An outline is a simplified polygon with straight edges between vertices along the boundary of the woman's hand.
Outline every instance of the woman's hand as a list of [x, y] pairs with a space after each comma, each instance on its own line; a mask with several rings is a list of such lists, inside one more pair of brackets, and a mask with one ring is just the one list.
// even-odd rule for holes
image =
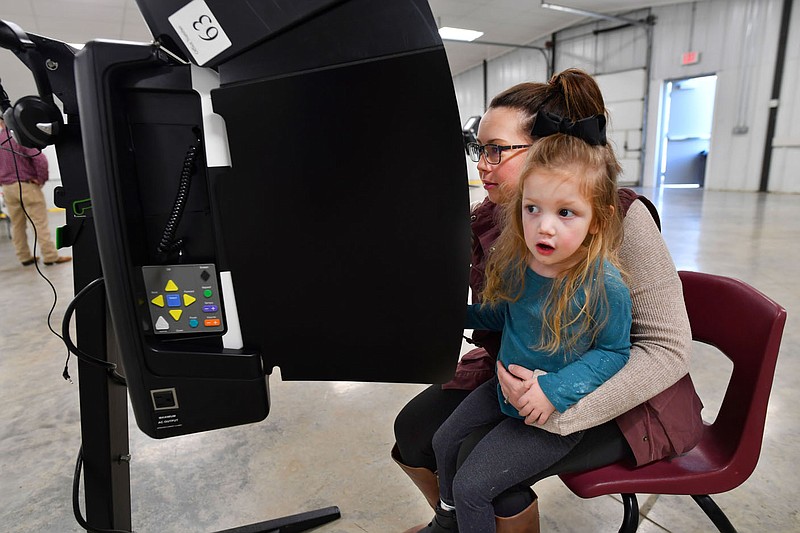
[[530, 382], [533, 378], [533, 371], [517, 365], [510, 365], [510, 368], [515, 368], [516, 372], [513, 374], [508, 370], [498, 360], [497, 365], [497, 376], [503, 394], [507, 402], [518, 410], [526, 404], [520, 402], [520, 398], [527, 392], [530, 386]]
[[529, 425], [544, 424], [555, 410], [555, 408], [540, 388], [533, 371], [518, 365], [510, 365], [506, 370], [499, 361], [497, 367], [498, 380], [502, 391], [508, 402], [517, 409], [521, 416], [525, 417], [525, 423]]

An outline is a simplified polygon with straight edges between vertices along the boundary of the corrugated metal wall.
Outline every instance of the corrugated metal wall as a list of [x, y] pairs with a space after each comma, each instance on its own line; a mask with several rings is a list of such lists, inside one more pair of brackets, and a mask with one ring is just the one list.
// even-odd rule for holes
[[781, 98], [779, 103], [775, 134], [773, 141], [773, 154], [770, 171], [770, 189], [775, 191], [800, 192], [800, 3], [795, 1], [793, 7], [790, 28], [786, 50], [786, 58], [781, 90]]
[[609, 74], [598, 74], [595, 78], [603, 94], [610, 118], [607, 129], [607, 136], [616, 153], [623, 172], [619, 177], [619, 183], [623, 185], [633, 185], [639, 183], [641, 178], [642, 128], [644, 121], [644, 97], [646, 93], [646, 72], [643, 67]]
[[[577, 67], [593, 74], [607, 74], [647, 67], [647, 44], [646, 31], [640, 26], [624, 26], [617, 22], [605, 20], [600, 20], [579, 26], [559, 32], [556, 38], [556, 71], [571, 67]], [[625, 17], [636, 20], [644, 19], [649, 15], [649, 10], [641, 10], [625, 14]]]
[[[531, 49], [518, 49], [486, 63], [486, 78], [487, 92], [486, 105], [492, 97], [507, 88], [521, 82], [533, 80], [543, 81], [547, 80], [547, 63], [544, 57], [539, 51]], [[481, 65], [467, 71], [454, 77], [454, 83], [459, 109], [463, 123], [468, 117], [476, 114], [480, 115], [485, 111], [483, 89], [484, 80], [483, 66]], [[533, 43], [533, 45], [545, 46], [543, 43]]]
[[[644, 18], [649, 13], [655, 16], [646, 111], [644, 116], [645, 138], [644, 186], [652, 186], [655, 176], [658, 116], [664, 81], [710, 74], [718, 75], [713, 128], [705, 184], [708, 189], [756, 191], [760, 184], [765, 142], [783, 0], [707, 0], [655, 8], [626, 14], [630, 18]], [[609, 74], [648, 66], [646, 31], [634, 26], [607, 31], [619, 24], [604, 20], [561, 31], [556, 36], [556, 71], [575, 66], [594, 74]], [[770, 170], [769, 191], [800, 192], [800, 150], [800, 7], [795, 1], [789, 33], [789, 39]], [[518, 50], [487, 63], [489, 98], [504, 88], [522, 81], [546, 79], [546, 63], [538, 51]], [[476, 100], [474, 94], [480, 94], [479, 102], [483, 102], [483, 73], [480, 67], [455, 77], [462, 118], [475, 114], [477, 107], [466, 107]], [[683, 67], [680, 56], [688, 51], [700, 51], [700, 62]]]
[[508, 87], [523, 81], [546, 78], [547, 68], [547, 62], [544, 55], [537, 50], [525, 49], [518, 49], [494, 61], [488, 63], [488, 72], [487, 87], [489, 96], [487, 103], [492, 97]]

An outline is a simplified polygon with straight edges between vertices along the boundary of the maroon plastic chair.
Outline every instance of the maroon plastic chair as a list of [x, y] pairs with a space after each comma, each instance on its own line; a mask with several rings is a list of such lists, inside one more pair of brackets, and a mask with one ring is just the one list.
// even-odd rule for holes
[[709, 495], [730, 491], [744, 482], [754, 470], [759, 458], [769, 397], [786, 316], [786, 309], [742, 281], [710, 274], [681, 271], [680, 276], [694, 340], [715, 346], [733, 362], [733, 370], [716, 420], [711, 424], [706, 424], [703, 438], [693, 450], [676, 458], [662, 460], [636, 468], [624, 462], [580, 473], [560, 475], [561, 479], [572, 492], [583, 498], [621, 493], [624, 505], [624, 515], [620, 533], [632, 533], [638, 529], [639, 511], [635, 493], [654, 494], [690, 495], [722, 533], [735, 533], [735, 528]]

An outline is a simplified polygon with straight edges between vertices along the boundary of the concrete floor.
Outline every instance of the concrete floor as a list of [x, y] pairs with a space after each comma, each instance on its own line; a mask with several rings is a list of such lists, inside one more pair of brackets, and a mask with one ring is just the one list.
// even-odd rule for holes
[[[321, 533], [394, 533], [430, 518], [431, 511], [390, 458], [393, 415], [424, 386], [353, 383], [285, 383], [275, 374], [271, 379], [272, 414], [262, 423], [164, 440], [153, 440], [141, 433], [130, 416], [132, 527], [139, 533], [210, 532], [333, 505], [340, 506], [342, 518], [315, 530]], [[697, 270], [741, 278], [787, 307], [789, 315], [775, 379], [760, 462], [751, 478], [737, 489], [715, 498], [739, 531], [800, 532], [798, 462], [800, 347], [800, 196], [669, 190], [660, 195], [646, 191], [661, 209], [665, 237], [679, 269]], [[0, 224], [0, 406], [0, 532], [82, 532], [72, 516], [70, 497], [75, 458], [80, 445], [78, 387], [61, 378], [67, 350], [47, 328], [47, 315], [53, 302], [53, 292], [33, 267], [23, 268], [15, 260], [11, 243]], [[577, 532], [617, 531], [623, 507], [615, 496], [583, 501], [570, 493], [557, 478], [539, 482], [542, 531]], [[640, 495], [643, 516], [640, 533], [713, 531], [713, 526], [689, 498]], [[711, 418], [718, 407], [729, 369], [721, 355], [703, 351], [694, 359], [692, 372]], [[72, 295], [72, 265], [41, 266], [59, 293], [51, 323], [59, 330], [64, 309]], [[63, 223], [63, 214], [52, 214], [52, 227]], [[69, 370], [77, 382], [74, 359]]]

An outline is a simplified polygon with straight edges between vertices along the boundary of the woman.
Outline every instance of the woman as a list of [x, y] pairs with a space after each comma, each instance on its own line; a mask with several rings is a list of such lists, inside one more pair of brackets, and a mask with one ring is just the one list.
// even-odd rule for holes
[[[680, 280], [646, 202], [630, 190], [620, 190], [620, 203], [624, 215], [624, 238], [619, 253], [631, 292], [632, 317], [630, 361], [614, 376], [567, 411], [552, 414], [544, 426], [549, 431], [565, 435], [586, 429], [580, 443], [556, 464], [493, 500], [498, 532], [538, 531], [538, 503], [529, 486], [539, 480], [558, 473], [585, 470], [629, 458], [639, 465], [688, 451], [696, 444], [702, 434], [701, 405], [688, 374], [691, 334], [683, 300]], [[486, 254], [499, 234], [496, 213], [517, 185], [527, 146], [536, 141], [531, 132], [537, 112], [546, 111], [571, 119], [605, 113], [604, 101], [595, 80], [581, 70], [569, 69], [553, 77], [549, 83], [522, 83], [494, 97], [478, 128], [479, 145], [493, 145], [478, 151], [478, 169], [488, 197], [472, 211], [472, 268], [469, 281], [474, 295], [479, 293], [483, 285]], [[479, 347], [464, 355], [452, 381], [444, 385], [433, 385], [412, 399], [399, 413], [395, 422], [396, 444], [392, 451], [393, 458], [417, 485], [433, 508], [438, 498], [435, 458], [431, 443], [434, 433], [471, 391], [494, 375], [500, 336], [495, 333], [476, 331], [472, 338]], [[507, 371], [498, 365], [497, 377], [509, 402], [525, 417], [534, 371], [511, 365]], [[463, 443], [460, 454], [464, 458], [489, 428]], [[570, 91], [569, 101], [587, 103], [579, 109], [567, 108], [565, 91]]]

